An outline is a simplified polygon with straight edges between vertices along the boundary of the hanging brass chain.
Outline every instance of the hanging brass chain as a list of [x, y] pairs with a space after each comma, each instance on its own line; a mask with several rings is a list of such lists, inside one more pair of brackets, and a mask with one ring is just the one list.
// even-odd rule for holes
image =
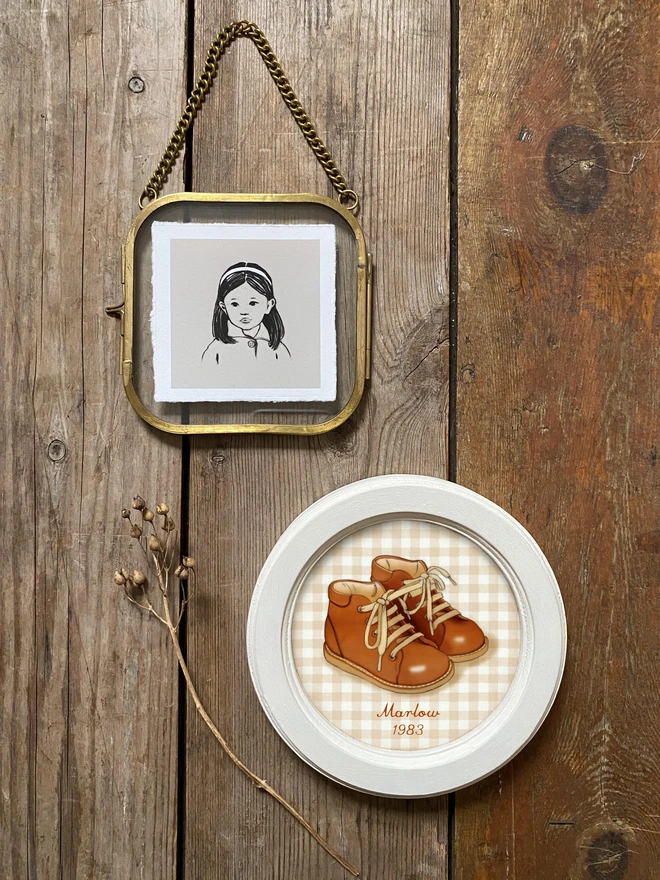
[[253, 23], [244, 20], [233, 22], [218, 34], [208, 50], [204, 69], [190, 95], [184, 111], [171, 137], [165, 152], [139, 198], [139, 205], [142, 209], [147, 202], [157, 197], [161, 191], [183, 147], [186, 133], [197, 115], [206, 96], [209, 92], [218, 71], [219, 60], [231, 43], [242, 37], [250, 39], [258, 50], [285, 103], [338, 194], [340, 202], [350, 211], [356, 212], [359, 202], [357, 194], [350, 188], [294, 92], [264, 33]]

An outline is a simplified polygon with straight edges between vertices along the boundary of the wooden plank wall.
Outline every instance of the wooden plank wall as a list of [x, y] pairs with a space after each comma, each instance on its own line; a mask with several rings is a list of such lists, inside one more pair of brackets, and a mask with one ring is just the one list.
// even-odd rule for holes
[[[566, 677], [555, 708], [531, 745], [498, 774], [456, 795], [452, 816], [444, 798], [407, 803], [364, 797], [327, 782], [293, 757], [265, 720], [252, 691], [243, 646], [251, 588], [268, 551], [292, 518], [323, 493], [360, 477], [397, 470], [447, 476], [449, 375], [448, 229], [450, 18], [449, 4], [248, 0], [43, 1], [8, 0], [0, 30], [0, 68], [5, 125], [0, 128], [2, 299], [4, 455], [0, 464], [0, 518], [7, 538], [0, 612], [0, 849], [7, 878], [160, 878], [341, 878], [343, 873], [287, 815], [237, 773], [190, 711], [179, 743], [177, 675], [162, 631], [119, 600], [110, 578], [128, 550], [116, 514], [136, 490], [181, 505], [182, 443], [147, 429], [127, 405], [117, 370], [117, 328], [102, 312], [119, 299], [119, 249], [143, 187], [184, 103], [187, 36], [197, 71], [216, 29], [235, 18], [249, 17], [265, 28], [295, 88], [363, 204], [361, 217], [377, 266], [373, 381], [356, 415], [337, 432], [317, 439], [248, 437], [193, 440], [189, 458], [190, 546], [199, 561], [201, 589], [187, 627], [190, 664], [202, 697], [241, 756], [279, 788], [368, 878], [646, 880], [657, 874], [660, 806], [658, 791], [658, 551], [658, 248], [658, 15], [652, 0], [549, 3], [539, 0], [454, 1], [460, 27], [452, 34], [460, 55], [456, 228], [458, 240], [455, 454], [458, 480], [504, 506], [537, 537], [559, 577], [568, 612], [570, 645]], [[194, 133], [191, 167], [194, 189], [331, 192], [252, 46], [232, 46]], [[169, 190], [183, 187], [179, 168]]]
[[[7, 878], [173, 878], [176, 832], [177, 679], [169, 645], [159, 629], [120, 599], [111, 573], [128, 550], [118, 512], [135, 491], [165, 493], [178, 505], [180, 486], [180, 444], [148, 430], [128, 407], [118, 373], [118, 325], [104, 314], [104, 307], [120, 301], [120, 247], [136, 209], [136, 198], [181, 105], [184, 89], [184, 4], [178, 0], [147, 0], [139, 4], [105, 4], [100, 1], [23, 3], [13, 0], [3, 8], [0, 32], [0, 77], [3, 84], [3, 124], [0, 128], [2, 222], [2, 399], [4, 452], [0, 466], [0, 519], [5, 537], [0, 617], [0, 874]], [[127, 82], [135, 73], [144, 79], [143, 93], [130, 92]]]
[[566, 675], [555, 708], [533, 743], [499, 774], [457, 795], [455, 863], [457, 880], [514, 878], [639, 880], [659, 876], [660, 830], [658, 699], [658, 533], [659, 277], [657, 180], [660, 173], [658, 96], [660, 23], [656, 3], [607, 1], [557, 4], [511, 0], [486, 4], [461, 0], [460, 40], [458, 404], [457, 448], [458, 480], [504, 506], [535, 535], [556, 571], [568, 611], [569, 649]]
[[[203, 596], [192, 610], [188, 631], [189, 659], [203, 696], [243, 758], [295, 803], [332, 843], [361, 867], [364, 877], [411, 877], [438, 880], [446, 876], [446, 808], [444, 799], [406, 803], [366, 797], [339, 787], [309, 769], [288, 750], [265, 719], [251, 686], [245, 652], [245, 624], [250, 597], [258, 572], [278, 536], [295, 516], [321, 495], [352, 480], [384, 472], [411, 471], [445, 477], [448, 376], [447, 232], [448, 228], [448, 8], [415, 1], [403, 7], [376, 0], [358, 4], [252, 1], [210, 2], [196, 6], [195, 56], [198, 69], [217, 28], [237, 17], [252, 19], [265, 29], [298, 95], [325, 138], [339, 166], [362, 198], [361, 221], [377, 262], [378, 298], [375, 311], [374, 378], [357, 414], [336, 432], [315, 439], [258, 437], [194, 439], [192, 453], [190, 538], [199, 560]], [[187, 741], [186, 878], [342, 878], [345, 873], [280, 809], [222, 760], [207, 732], [189, 712]], [[243, 40], [223, 57], [217, 83], [205, 106], [194, 136], [193, 189], [332, 193], [326, 179], [289, 114], [253, 46]]]

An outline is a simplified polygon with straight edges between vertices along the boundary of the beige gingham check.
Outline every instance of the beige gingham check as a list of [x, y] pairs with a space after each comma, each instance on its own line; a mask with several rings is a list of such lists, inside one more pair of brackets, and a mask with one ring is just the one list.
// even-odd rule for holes
[[[520, 639], [520, 622], [515, 599], [504, 575], [492, 559], [471, 540], [443, 526], [417, 520], [392, 520], [365, 528], [345, 538], [321, 558], [308, 575], [297, 598], [292, 624], [292, 646], [297, 671], [303, 686], [316, 708], [333, 724], [347, 734], [369, 745], [388, 749], [415, 750], [435, 747], [457, 739], [472, 730], [496, 708], [508, 689], [517, 668]], [[488, 637], [490, 645], [487, 654], [473, 661], [456, 664], [454, 677], [449, 683], [431, 692], [410, 697], [382, 689], [332, 666], [323, 657], [324, 627], [328, 604], [327, 589], [331, 581], [341, 579], [369, 581], [372, 559], [379, 555], [391, 555], [424, 560], [427, 565], [442, 566], [450, 572], [458, 584], [445, 591], [445, 598], [462, 613], [476, 621]], [[416, 708], [441, 712], [436, 718], [377, 718], [388, 702], [403, 711]], [[393, 734], [394, 724], [424, 724], [423, 734]]]

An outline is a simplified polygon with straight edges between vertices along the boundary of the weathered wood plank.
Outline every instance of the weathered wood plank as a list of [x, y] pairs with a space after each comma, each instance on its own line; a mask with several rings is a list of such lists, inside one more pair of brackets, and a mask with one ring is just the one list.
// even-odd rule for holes
[[657, 503], [659, 274], [657, 189], [660, 176], [657, 109], [660, 72], [657, 51], [660, 28], [655, 3], [593, 3], [497, 2], [485, 5], [466, 0], [461, 4], [459, 174], [460, 284], [459, 302], [458, 479], [509, 509], [538, 539], [556, 571], [566, 603], [569, 629], [569, 663], [557, 704], [534, 742], [497, 776], [456, 796], [456, 878], [644, 878], [656, 875], [660, 835], [658, 700]]
[[[112, 571], [129, 549], [117, 514], [133, 491], [166, 493], [176, 505], [180, 489], [180, 445], [149, 432], [128, 406], [118, 373], [118, 326], [102, 312], [121, 298], [119, 248], [136, 209], [136, 198], [167, 137], [184, 92], [185, 2], [150, 0], [144, 3], [46, 2], [41, 4], [12, 2], [3, 10], [0, 57], [4, 125], [0, 131], [4, 217], [1, 233], [4, 382], [0, 391], [4, 415], [1, 514], [7, 549], [0, 617], [0, 844], [4, 876], [15, 878], [104, 877], [173, 878], [176, 831], [176, 670], [168, 643], [156, 627], [138, 617], [113, 588]], [[127, 89], [130, 76], [139, 74], [147, 85], [140, 95]]]
[[[260, 710], [249, 679], [244, 636], [248, 604], [259, 569], [279, 534], [303, 508], [327, 491], [358, 478], [390, 471], [446, 474], [448, 335], [446, 260], [447, 232], [448, 10], [417, 2], [401, 8], [375, 0], [361, 5], [252, 2], [215, 2], [198, 5], [195, 34], [198, 69], [215, 32], [234, 18], [250, 18], [265, 30], [296, 90], [346, 176], [362, 197], [362, 222], [377, 265], [373, 382], [356, 416], [338, 431], [319, 439], [249, 437], [193, 441], [191, 468], [191, 546], [199, 562], [202, 591], [189, 620], [189, 657], [201, 694], [242, 757], [293, 801], [332, 843], [360, 865], [365, 877], [446, 877], [446, 812], [444, 799], [409, 803], [374, 799], [343, 790], [311, 771], [284, 746]], [[195, 715], [188, 714], [186, 876], [236, 878], [343, 877], [343, 872], [292, 820], [225, 761]], [[331, 191], [252, 46], [242, 41], [223, 58], [217, 83], [195, 128], [194, 189], [228, 191]]]

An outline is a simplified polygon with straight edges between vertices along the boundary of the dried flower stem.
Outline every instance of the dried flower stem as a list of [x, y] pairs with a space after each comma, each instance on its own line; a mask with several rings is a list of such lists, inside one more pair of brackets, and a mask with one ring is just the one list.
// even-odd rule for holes
[[264, 790], [283, 806], [339, 864], [354, 877], [359, 877], [359, 872], [331, 847], [293, 806], [264, 780], [260, 778], [243, 763], [230, 747], [206, 711], [197, 693], [181, 650], [176, 627], [172, 625], [167, 603], [164, 597], [165, 616], [179, 664], [187, 684], [188, 690], [198, 712], [227, 755], [240, 770], [259, 788]]
[[[115, 573], [115, 582], [120, 583], [123, 578], [126, 597], [136, 606], [157, 618], [169, 631], [180, 668], [185, 679], [188, 691], [199, 714], [228, 757], [253, 783], [256, 787], [265, 791], [292, 815], [327, 853], [354, 877], [359, 877], [359, 872], [329, 845], [310, 824], [287, 800], [243, 763], [224, 738], [204, 707], [194, 685], [180, 646], [178, 631], [186, 607], [191, 597], [191, 592], [194, 581], [194, 559], [184, 556], [183, 565], [176, 568], [179, 581], [180, 607], [175, 625], [170, 609], [168, 594], [170, 570], [174, 560], [174, 538], [169, 539], [173, 533], [174, 525], [167, 515], [169, 508], [163, 504], [156, 507], [157, 512], [165, 517], [166, 535], [164, 546], [156, 534], [154, 522], [150, 519], [143, 520], [153, 531], [149, 537], [143, 534], [137, 535], [133, 529], [131, 534], [139, 543], [147, 561], [155, 572], [161, 594], [163, 615], [156, 611], [148, 596], [146, 579], [142, 573], [136, 571], [132, 576], [124, 569]], [[145, 512], [145, 502], [138, 495], [133, 503], [133, 508]], [[131, 588], [140, 588], [143, 601], [138, 600], [131, 593]], [[130, 512], [124, 510], [121, 515], [127, 518], [125, 514]]]

